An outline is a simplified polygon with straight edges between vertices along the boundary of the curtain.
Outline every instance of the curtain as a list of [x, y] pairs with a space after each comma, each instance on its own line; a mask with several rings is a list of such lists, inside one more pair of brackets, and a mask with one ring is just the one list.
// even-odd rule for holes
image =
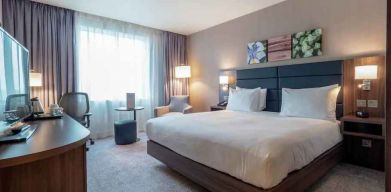
[[91, 119], [91, 130], [93, 138], [101, 138], [113, 135], [113, 124], [115, 120], [132, 119], [134, 115], [130, 112], [118, 112], [114, 110], [116, 107], [125, 106], [126, 93], [135, 93], [136, 97], [136, 106], [141, 106], [146, 109], [137, 112], [137, 119], [138, 129], [143, 131], [146, 120], [152, 117], [153, 113], [153, 108], [161, 105], [164, 101], [163, 97], [164, 81], [164, 32], [128, 23], [82, 13], [76, 13], [75, 19], [76, 47], [76, 56], [78, 76], [78, 90], [89, 93], [91, 104], [91, 111], [93, 115]]
[[165, 70], [166, 76], [164, 89], [165, 99], [165, 104], [169, 103], [171, 96], [178, 95], [189, 95], [189, 79], [179, 79], [175, 78], [175, 66], [187, 65], [186, 41], [186, 36], [169, 32], [165, 32], [164, 36], [165, 40], [165, 59], [166, 59], [165, 63], [166, 67]]
[[63, 94], [67, 92], [75, 91], [76, 85], [76, 81], [74, 59], [74, 51], [73, 47], [74, 39], [74, 11], [70, 10], [24, 0], [7, 0], [2, 2], [3, 22], [5, 30], [13, 36], [30, 51], [30, 68], [36, 72], [42, 73], [43, 79], [43, 87], [34, 88], [31, 95], [39, 97], [46, 108], [51, 103], [56, 103]]

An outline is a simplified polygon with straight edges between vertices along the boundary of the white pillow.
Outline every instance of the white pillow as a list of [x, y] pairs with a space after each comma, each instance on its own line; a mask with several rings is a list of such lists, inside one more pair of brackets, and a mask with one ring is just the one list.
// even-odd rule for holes
[[282, 88], [282, 103], [280, 115], [285, 116], [299, 117], [320, 119], [336, 121], [336, 107], [337, 97], [341, 87], [336, 84], [329, 86], [316, 88], [302, 89], [294, 89]]
[[259, 95], [259, 90], [255, 89], [241, 89], [243, 90], [230, 89], [227, 107], [226, 109], [229, 110], [238, 111], [242, 111], [253, 112], [258, 111], [259, 99], [260, 93]]
[[[262, 110], [266, 109], [266, 103], [267, 91], [266, 87], [265, 89], [263, 89], [260, 87], [256, 88], [254, 88], [258, 90], [260, 95], [259, 99], [259, 103], [258, 107], [259, 105], [258, 111], [264, 111]], [[246, 88], [241, 88], [237, 86], [236, 87], [237, 90], [248, 89]]]

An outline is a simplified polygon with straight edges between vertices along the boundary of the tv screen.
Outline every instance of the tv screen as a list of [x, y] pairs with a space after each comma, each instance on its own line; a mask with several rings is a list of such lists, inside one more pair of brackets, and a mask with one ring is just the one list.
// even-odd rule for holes
[[29, 90], [29, 51], [18, 42], [2, 28], [0, 26], [0, 131], [6, 127], [8, 127], [14, 123], [23, 119], [31, 114]]

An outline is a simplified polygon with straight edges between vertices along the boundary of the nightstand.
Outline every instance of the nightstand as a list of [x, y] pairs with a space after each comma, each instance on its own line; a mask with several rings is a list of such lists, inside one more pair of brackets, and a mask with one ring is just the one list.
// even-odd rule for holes
[[381, 118], [372, 117], [366, 118], [360, 118], [353, 116], [345, 116], [341, 119], [342, 131], [344, 137], [345, 159], [346, 162], [357, 165], [382, 171], [384, 171], [384, 160], [385, 156], [384, 152], [385, 148], [385, 119]]
[[224, 110], [226, 109], [226, 106], [211, 106], [210, 109], [211, 111], [215, 111]]

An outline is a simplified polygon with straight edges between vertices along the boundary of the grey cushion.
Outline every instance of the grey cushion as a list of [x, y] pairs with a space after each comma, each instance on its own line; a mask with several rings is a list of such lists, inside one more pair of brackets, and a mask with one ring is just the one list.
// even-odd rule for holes
[[169, 106], [170, 112], [177, 112], [184, 113], [184, 111], [189, 105], [189, 96], [185, 95], [181, 96], [172, 96], [170, 102]]

